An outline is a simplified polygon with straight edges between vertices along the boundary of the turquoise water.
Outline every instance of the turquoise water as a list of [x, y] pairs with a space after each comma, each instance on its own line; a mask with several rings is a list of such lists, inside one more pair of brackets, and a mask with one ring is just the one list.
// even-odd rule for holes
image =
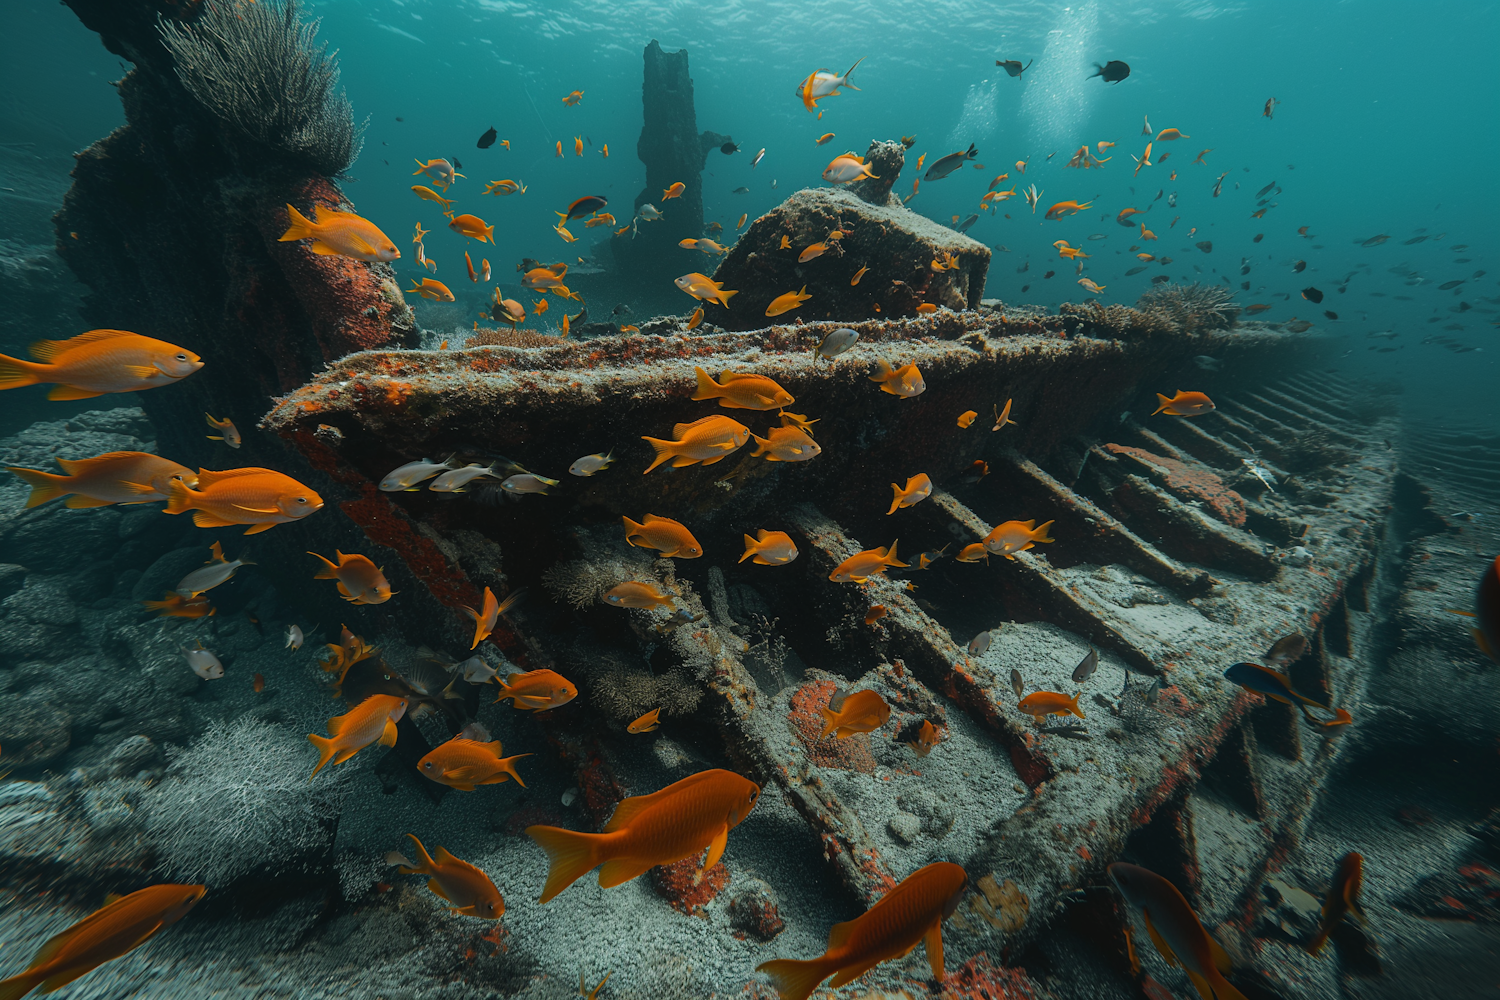
[[[640, 126], [641, 49], [651, 39], [690, 52], [699, 129], [733, 135], [741, 154], [710, 153], [704, 176], [705, 218], [731, 233], [741, 212], [754, 218], [802, 186], [814, 186], [832, 153], [910, 134], [928, 162], [973, 142], [984, 166], [924, 186], [909, 207], [945, 224], [974, 212], [991, 178], [1009, 172], [999, 189], [1036, 183], [1044, 200], [1092, 201], [1095, 210], [1049, 224], [1016, 197], [977, 222], [968, 234], [996, 248], [986, 295], [1048, 305], [1084, 296], [1049, 246], [1062, 237], [1092, 253], [1083, 274], [1106, 288], [1101, 301], [1132, 303], [1158, 268], [1131, 276], [1130, 236], [1113, 221], [1121, 207], [1136, 206], [1160, 240], [1141, 249], [1171, 258], [1174, 277], [1232, 283], [1242, 303], [1268, 303], [1267, 320], [1307, 319], [1348, 340], [1341, 368], [1402, 378], [1410, 390], [1407, 406], [1495, 424], [1497, 272], [1493, 267], [1500, 207], [1492, 188], [1500, 136], [1482, 124], [1500, 117], [1490, 41], [1500, 32], [1500, 7], [1492, 3], [1319, 3], [843, 4], [793, 3], [671, 4], [334, 2], [311, 5], [324, 20], [320, 37], [340, 50], [343, 78], [358, 117], [370, 116], [365, 149], [344, 188], [358, 208], [406, 248], [415, 222], [435, 230], [425, 245], [441, 279], [462, 275], [464, 239], [443, 229], [439, 209], [412, 196], [414, 158], [458, 157], [468, 177], [449, 193], [496, 227], [495, 274], [503, 279], [517, 257], [573, 259], [608, 234], [574, 225], [580, 242], [566, 247], [552, 231], [553, 212], [585, 193], [605, 195], [623, 225], [645, 173], [633, 150]], [[65, 8], [30, 4], [5, 42], [5, 83], [17, 113], [43, 116], [78, 146], [121, 120], [108, 84], [121, 66]], [[818, 66], [841, 72], [863, 56], [853, 78], [861, 90], [823, 101], [819, 121], [793, 95], [799, 80]], [[1192, 138], [1155, 144], [1155, 166], [1131, 174], [1145, 117], [1155, 131], [1176, 127]], [[1079, 145], [1114, 141], [1112, 162], [1088, 172], [1063, 167]], [[1131, 76], [1115, 86], [1090, 77], [1094, 62], [1127, 61]], [[485, 180], [525, 181], [527, 193], [504, 198], [480, 196]], [[1036, 61], [1019, 81], [993, 65], [996, 58]], [[476, 149], [476, 138], [492, 125], [512, 148]], [[1269, 210], [1258, 220], [1256, 192], [1274, 182]], [[1464, 352], [1422, 341], [1434, 334], [1480, 350]], [[403, 277], [424, 274], [408, 249], [400, 269]], [[1317, 307], [1299, 297], [1311, 285], [1328, 295]], [[573, 108], [560, 100], [576, 88], [586, 96]], [[1280, 100], [1272, 120], [1261, 116], [1267, 98]], [[573, 137], [585, 137], [584, 157], [572, 155]], [[896, 191], [909, 194], [910, 160]], [[822, 148], [813, 139], [830, 130], [837, 137]]]

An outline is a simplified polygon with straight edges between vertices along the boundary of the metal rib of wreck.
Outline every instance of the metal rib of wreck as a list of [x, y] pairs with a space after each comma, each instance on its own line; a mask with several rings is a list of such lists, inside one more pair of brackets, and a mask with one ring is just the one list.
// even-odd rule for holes
[[[394, 547], [443, 605], [470, 604], [479, 585], [530, 585], [555, 599], [532, 605], [526, 633], [495, 636], [510, 657], [609, 687], [599, 661], [710, 691], [694, 712], [722, 744], [703, 747], [781, 789], [805, 819], [842, 882], [866, 904], [940, 849], [965, 864], [980, 888], [961, 907], [948, 949], [971, 960], [1051, 946], [1082, 924], [1115, 928], [1092, 958], [1109, 976], [1132, 977], [1111, 894], [1096, 890], [1103, 864], [1127, 849], [1176, 882], [1211, 927], [1248, 942], [1261, 878], [1285, 857], [1338, 750], [1337, 730], [1300, 721], [1292, 708], [1250, 696], [1219, 675], [1294, 630], [1310, 638], [1309, 651], [1288, 669], [1299, 689], [1358, 712], [1375, 561], [1395, 469], [1386, 419], [1366, 414], [1350, 383], [1299, 374], [1316, 341], [1267, 326], [1116, 337], [1100, 307], [1069, 307], [1061, 317], [985, 311], [859, 324], [860, 344], [829, 364], [812, 353], [834, 323], [777, 326], [740, 335], [610, 337], [553, 347], [354, 353], [279, 402], [264, 422], [354, 495], [341, 506], [378, 543]], [[823, 452], [809, 463], [768, 462], [742, 449], [722, 464], [642, 473], [652, 455], [640, 438], [721, 410], [693, 400], [694, 366], [769, 374], [794, 395]], [[382, 494], [374, 486], [388, 470], [417, 456], [455, 453], [473, 462], [498, 454], [567, 482], [552, 494], [496, 504], [424, 493]], [[598, 726], [555, 739], [572, 751], [590, 810], [602, 823], [629, 768]], [[889, 726], [869, 736], [819, 742], [819, 709], [844, 685], [875, 688], [895, 708]], [[655, 561], [624, 545], [619, 519], [651, 513], [683, 520], [703, 542], [707, 559]], [[1005, 519], [1053, 520], [1053, 544], [988, 563], [956, 564], [951, 555]], [[830, 583], [829, 570], [857, 550], [899, 541], [903, 557], [946, 549], [949, 557], [861, 585]], [[648, 579], [673, 592], [694, 621], [675, 630], [666, 613], [603, 608], [598, 595], [624, 579]], [[1027, 690], [1081, 691], [1086, 718], [1037, 726], [1015, 709], [1014, 675]], [[740, 564], [741, 536], [761, 528], [789, 531], [803, 555], [786, 568]], [[1219, 409], [1196, 421], [1150, 414], [1152, 394], [1182, 385], [1209, 391]], [[913, 400], [882, 393], [869, 379], [880, 360], [918, 364], [928, 388]], [[929, 501], [887, 516], [890, 485], [925, 471], [937, 485]], [[615, 468], [586, 480], [558, 475], [576, 455], [614, 450]], [[617, 693], [589, 698], [588, 712], [619, 723], [643, 705]], [[930, 757], [918, 760], [903, 743], [927, 719], [944, 737]], [[990, 432], [987, 414], [1010, 399], [1017, 425]], [[1069, 676], [1092, 644], [1099, 669], [1077, 686]], [[1224, 358], [1224, 376], [1196, 370], [1192, 356]], [[980, 656], [966, 651], [969, 637], [988, 629], [994, 640]], [[761, 434], [772, 414], [729, 410]], [[933, 777], [940, 768], [948, 802], [932, 805]], [[955, 421], [967, 409], [987, 415], [964, 430]], [[866, 625], [873, 604], [888, 612]]]

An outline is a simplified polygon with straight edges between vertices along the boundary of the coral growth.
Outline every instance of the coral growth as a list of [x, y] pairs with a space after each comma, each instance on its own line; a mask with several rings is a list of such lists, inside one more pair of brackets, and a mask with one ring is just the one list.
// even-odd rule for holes
[[280, 872], [296, 870], [300, 863], [319, 859], [330, 848], [345, 789], [342, 779], [311, 784], [306, 779], [314, 761], [304, 741], [292, 730], [243, 715], [229, 724], [215, 722], [194, 744], [171, 755], [166, 778], [147, 792], [143, 802], [147, 832], [157, 847], [163, 877], [221, 887], [251, 872], [272, 866]]
[[1160, 312], [1144, 312], [1138, 309], [1117, 304], [1103, 305], [1095, 300], [1081, 303], [1064, 303], [1059, 306], [1059, 315], [1077, 317], [1087, 323], [1087, 328], [1081, 331], [1089, 335], [1115, 337], [1170, 332], [1173, 328]]
[[159, 28], [162, 40], [174, 59], [177, 76], [190, 94], [257, 152], [273, 151], [304, 163], [326, 175], [335, 175], [350, 167], [362, 148], [362, 126], [356, 126], [348, 97], [338, 87], [339, 72], [335, 58], [314, 41], [321, 20], [303, 21], [298, 1], [224, 2], [201, 5], [199, 17], [186, 24], [161, 19]]
[[869, 774], [876, 770], [876, 761], [870, 750], [870, 734], [858, 733], [845, 739], [836, 739], [832, 736], [819, 739], [825, 724], [820, 712], [838, 688], [833, 680], [816, 680], [798, 689], [790, 699], [790, 712], [787, 717], [795, 733], [806, 749], [807, 760], [820, 767], [851, 770]]
[[480, 328], [467, 340], [466, 347], [490, 346], [501, 346], [523, 348], [532, 348], [553, 346], [570, 342], [568, 338], [527, 329], [495, 328]]
[[1176, 459], [1161, 456], [1139, 448], [1108, 443], [1104, 446], [1113, 454], [1128, 454], [1148, 465], [1159, 469], [1167, 489], [1186, 501], [1202, 503], [1219, 519], [1235, 527], [1243, 527], [1247, 517], [1243, 498], [1227, 486], [1220, 477], [1205, 467], [1190, 465]]
[[1233, 291], [1217, 285], [1206, 285], [1194, 282], [1190, 284], [1167, 283], [1148, 290], [1137, 300], [1136, 309], [1150, 317], [1150, 321], [1161, 325], [1164, 329], [1176, 332], [1195, 332], [1230, 328], [1236, 322], [1242, 306], [1233, 301]]
[[1283, 446], [1282, 465], [1289, 473], [1304, 476], [1328, 473], [1333, 467], [1349, 465], [1356, 458], [1351, 450], [1335, 443], [1332, 437], [1324, 430], [1313, 430], [1295, 436]]
[[654, 708], [660, 708], [664, 718], [688, 716], [697, 708], [703, 695], [703, 688], [690, 674], [679, 668], [659, 675], [643, 670], [617, 666], [591, 676], [590, 703], [606, 716], [621, 721], [629, 721]]
[[600, 602], [604, 593], [621, 582], [637, 578], [639, 570], [628, 567], [623, 560], [615, 559], [594, 560], [579, 559], [552, 564], [542, 575], [543, 586], [556, 598], [582, 611]]
[[651, 881], [656, 890], [675, 909], [687, 915], [703, 915], [703, 908], [719, 894], [729, 882], [730, 876], [727, 866], [721, 861], [705, 872], [701, 868], [705, 855], [696, 855], [671, 864], [651, 869]]

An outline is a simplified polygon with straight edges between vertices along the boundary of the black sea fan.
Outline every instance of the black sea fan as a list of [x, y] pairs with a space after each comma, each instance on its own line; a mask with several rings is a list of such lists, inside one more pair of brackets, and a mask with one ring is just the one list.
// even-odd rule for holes
[[331, 176], [348, 169], [362, 149], [363, 126], [355, 124], [349, 99], [338, 86], [339, 72], [335, 54], [315, 42], [320, 20], [303, 21], [298, 0], [247, 2], [243, 0], [207, 0], [196, 18], [186, 23], [161, 18], [158, 26], [164, 43], [174, 60], [177, 76], [190, 94], [225, 125], [233, 136], [258, 151], [272, 150]]

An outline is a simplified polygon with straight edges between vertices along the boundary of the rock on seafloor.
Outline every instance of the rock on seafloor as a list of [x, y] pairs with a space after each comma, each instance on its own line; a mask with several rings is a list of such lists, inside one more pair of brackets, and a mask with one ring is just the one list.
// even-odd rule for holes
[[[810, 298], [781, 319], [850, 321], [913, 316], [924, 302], [954, 310], [976, 309], [982, 299], [991, 253], [986, 246], [897, 204], [874, 205], [845, 190], [821, 188], [800, 191], [754, 222], [726, 256], [712, 277], [726, 289], [736, 291], [727, 308], [707, 304], [708, 316], [718, 327], [740, 331], [766, 326], [766, 308], [776, 297], [805, 288]], [[801, 264], [797, 260], [806, 249], [821, 242], [829, 249]], [[868, 268], [857, 284], [850, 283], [861, 268]], [[956, 266], [946, 268], [946, 255], [952, 255]], [[828, 239], [835, 230], [844, 233], [840, 239]], [[781, 249], [782, 237], [789, 239], [788, 249]]]

